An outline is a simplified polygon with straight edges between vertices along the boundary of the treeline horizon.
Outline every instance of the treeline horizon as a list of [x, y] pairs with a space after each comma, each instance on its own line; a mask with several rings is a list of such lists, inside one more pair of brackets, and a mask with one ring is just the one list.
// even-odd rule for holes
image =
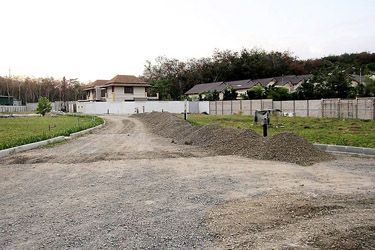
[[[154, 62], [146, 61], [143, 75], [139, 76], [153, 86], [151, 92], [158, 92], [161, 100], [180, 100], [184, 98], [184, 93], [197, 84], [224, 81], [265, 78], [286, 75], [312, 74], [320, 77], [335, 71], [343, 71], [347, 74], [367, 75], [375, 72], [375, 53], [366, 52], [326, 56], [321, 58], [302, 60], [293, 56], [292, 52], [267, 51], [257, 48], [249, 49], [245, 48], [237, 52], [228, 50], [215, 50], [211, 56], [197, 59], [193, 58], [183, 61], [162, 56], [156, 58]], [[38, 77], [0, 76], [0, 95], [11, 96], [17, 99], [21, 99], [23, 103], [37, 102], [42, 95], [52, 101], [73, 101], [86, 98], [83, 90], [87, 85], [76, 79], [61, 80], [50, 77]]]
[[272, 51], [268, 52], [264, 50], [255, 48], [251, 49], [244, 48], [238, 52], [227, 50], [215, 50], [211, 57], [206, 57], [198, 59], [193, 58], [186, 61], [181, 61], [177, 59], [164, 57], [157, 57], [154, 63], [146, 61], [145, 69], [143, 75], [144, 80], [153, 86], [153, 92], [159, 92], [159, 95], [162, 100], [180, 100], [184, 97], [184, 93], [197, 84], [216, 82], [266, 78], [287, 75], [296, 75], [311, 74], [320, 76], [329, 74], [334, 71], [344, 71], [348, 74], [360, 74], [365, 75], [375, 71], [375, 53], [366, 52], [326, 56], [321, 58], [302, 60], [296, 57], [289, 51], [280, 52], [278, 51]]
[[73, 79], [66, 80], [65, 77], [61, 80], [55, 79], [52, 77], [37, 78], [23, 77], [14, 76], [2, 77], [0, 75], [0, 95], [7, 96], [12, 96], [18, 100], [22, 100], [22, 104], [30, 103], [34, 103], [38, 102], [39, 98], [46, 97], [50, 101], [74, 101], [85, 98], [85, 96], [83, 92], [83, 88], [87, 85], [82, 84], [77, 78]]

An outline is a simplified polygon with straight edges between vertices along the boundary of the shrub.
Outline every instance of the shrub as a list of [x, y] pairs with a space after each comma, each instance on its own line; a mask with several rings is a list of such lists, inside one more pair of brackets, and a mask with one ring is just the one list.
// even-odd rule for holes
[[37, 111], [38, 114], [42, 114], [42, 116], [46, 116], [44, 115], [52, 110], [51, 102], [50, 104], [49, 100], [46, 97], [41, 97], [38, 102]]

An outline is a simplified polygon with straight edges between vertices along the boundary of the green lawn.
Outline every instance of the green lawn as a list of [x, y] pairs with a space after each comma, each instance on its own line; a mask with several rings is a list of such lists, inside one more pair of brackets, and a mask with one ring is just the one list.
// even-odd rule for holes
[[4, 118], [0, 118], [0, 150], [16, 146], [34, 142], [62, 135], [66, 136], [72, 133], [98, 125], [104, 122], [100, 117], [95, 117], [95, 121], [92, 120], [92, 116], [83, 116], [61, 115], [54, 117], [51, 116], [39, 117]]
[[[303, 137], [312, 143], [326, 144], [343, 145], [361, 147], [366, 147], [375, 148], [375, 120], [369, 120], [348, 119], [336, 118], [316, 118], [308, 117], [304, 118], [300, 117], [281, 117], [271, 116], [271, 124], [268, 129], [268, 135], [270, 135], [281, 132], [293, 132]], [[253, 123], [254, 116], [232, 115], [212, 115], [190, 114], [188, 117], [188, 121], [195, 125], [203, 125], [215, 123], [224, 127], [246, 129], [252, 129], [262, 135], [262, 125]], [[183, 119], [183, 114], [178, 116]], [[280, 124], [285, 127], [280, 128]]]

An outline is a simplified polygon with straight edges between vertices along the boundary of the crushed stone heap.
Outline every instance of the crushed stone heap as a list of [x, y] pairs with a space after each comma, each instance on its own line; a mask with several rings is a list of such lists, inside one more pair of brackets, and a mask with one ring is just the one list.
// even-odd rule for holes
[[318, 162], [327, 161], [335, 159], [333, 155], [314, 146], [303, 138], [295, 134], [287, 132], [280, 133], [267, 137], [263, 137], [251, 129], [240, 129], [224, 128], [216, 124], [212, 124], [204, 126], [195, 126], [186, 121], [181, 119], [170, 113], [151, 112], [134, 115], [143, 122], [146, 127], [153, 133], [164, 137], [171, 138], [176, 143], [194, 145], [202, 147], [212, 151], [220, 155], [238, 155], [263, 160], [269, 160], [295, 163], [301, 165], [311, 165]]

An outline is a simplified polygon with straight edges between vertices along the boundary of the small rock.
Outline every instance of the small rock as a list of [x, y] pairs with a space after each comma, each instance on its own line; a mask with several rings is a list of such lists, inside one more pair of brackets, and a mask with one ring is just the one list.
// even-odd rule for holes
[[192, 143], [192, 140], [189, 139], [185, 141], [184, 144], [187, 145], [192, 145], [193, 141]]

